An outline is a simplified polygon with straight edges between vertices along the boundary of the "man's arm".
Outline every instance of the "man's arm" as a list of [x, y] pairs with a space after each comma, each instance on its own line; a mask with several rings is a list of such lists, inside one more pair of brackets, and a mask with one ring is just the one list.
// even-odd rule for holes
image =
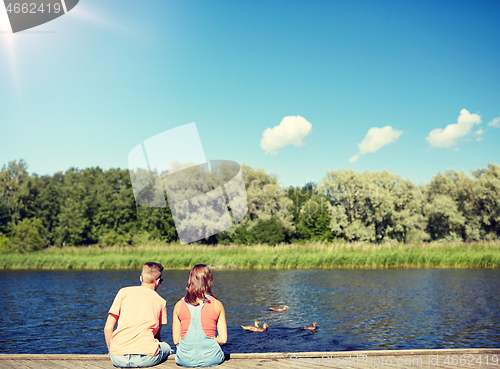
[[167, 305], [163, 306], [161, 314], [159, 321], [159, 326], [158, 330], [155, 335], [154, 338], [161, 342], [161, 330], [163, 325], [167, 324], [167, 311], [166, 306]]
[[117, 316], [113, 314], [109, 313], [108, 316], [104, 329], [105, 340], [107, 345], [108, 351], [109, 353], [111, 339], [114, 329], [115, 326], [118, 320], [118, 316]]

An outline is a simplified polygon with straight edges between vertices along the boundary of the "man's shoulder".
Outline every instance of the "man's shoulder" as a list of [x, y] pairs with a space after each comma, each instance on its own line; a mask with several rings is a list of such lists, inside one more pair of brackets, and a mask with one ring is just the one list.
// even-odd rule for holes
[[145, 287], [139, 287], [145, 290], [147, 291], [142, 293], [144, 293], [150, 297], [151, 299], [155, 300], [160, 303], [164, 305], [166, 305], [166, 300], [160, 296], [157, 292]]
[[153, 291], [156, 296], [157, 300], [164, 305], [166, 305], [166, 300], [162, 297], [155, 291]]
[[140, 286], [127, 286], [129, 287], [124, 287], [119, 290], [118, 293], [125, 294], [133, 293], [135, 292], [139, 292], [138, 288], [140, 288]]
[[146, 299], [148, 301], [154, 301], [160, 304], [166, 305], [166, 300], [160, 296], [157, 292], [145, 287], [139, 286], [128, 286], [130, 287], [125, 287], [119, 290], [118, 294], [124, 296], [136, 298], [142, 300]]

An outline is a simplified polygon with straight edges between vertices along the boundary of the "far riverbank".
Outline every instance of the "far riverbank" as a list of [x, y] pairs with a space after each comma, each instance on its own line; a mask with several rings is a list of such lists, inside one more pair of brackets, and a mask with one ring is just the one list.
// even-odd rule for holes
[[198, 263], [205, 263], [216, 269], [316, 269], [361, 268], [369, 269], [386, 268], [500, 268], [500, 242], [396, 244], [386, 244], [376, 245], [368, 243], [327, 243], [293, 244], [272, 246], [264, 245], [255, 245], [251, 246], [237, 245], [222, 246], [163, 244], [128, 247], [79, 247], [51, 248], [31, 253], [15, 253], [0, 254], [0, 269], [138, 269], [146, 261], [152, 260], [162, 263], [166, 268], [177, 269], [189, 268]]

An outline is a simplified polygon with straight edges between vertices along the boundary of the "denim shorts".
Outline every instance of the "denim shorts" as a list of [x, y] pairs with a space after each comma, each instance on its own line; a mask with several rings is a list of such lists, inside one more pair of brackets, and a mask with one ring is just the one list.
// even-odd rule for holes
[[171, 347], [165, 342], [159, 342], [159, 353], [153, 356], [149, 355], [132, 354], [128, 355], [116, 355], [110, 354], [110, 358], [112, 362], [115, 367], [124, 368], [139, 368], [150, 367], [158, 364], [166, 360], [169, 354], [172, 353]]

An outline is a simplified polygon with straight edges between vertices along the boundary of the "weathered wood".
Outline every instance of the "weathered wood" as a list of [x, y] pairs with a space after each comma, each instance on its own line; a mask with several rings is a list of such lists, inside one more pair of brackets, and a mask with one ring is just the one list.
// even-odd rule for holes
[[14, 360], [5, 360], [0, 362], [0, 368], [11, 369], [27, 369], [25, 366], [19, 363]]
[[[230, 354], [220, 368], [225, 369], [269, 368], [282, 369], [293, 367], [308, 367], [315, 366], [344, 369], [371, 369], [376, 367], [434, 369], [471, 368], [469, 358], [474, 358], [474, 366], [500, 368], [500, 363], [494, 366], [491, 359], [493, 354], [500, 358], [500, 349], [496, 348], [487, 349], [393, 350], [356, 351], [346, 352], [311, 352], [289, 353], [264, 353]], [[110, 369], [114, 369], [108, 355], [24, 354], [0, 354], [0, 369]], [[173, 368], [179, 368], [175, 363], [175, 355], [170, 355], [167, 361], [157, 366], [162, 369]], [[451, 358], [455, 357], [459, 361], [452, 365], [444, 362], [446, 357]], [[482, 365], [478, 365], [475, 361], [480, 355], [483, 359]], [[467, 358], [466, 363], [460, 363], [460, 358]], [[488, 354], [489, 361], [488, 366], [484, 360]], [[438, 361], [433, 363], [433, 359]]]

